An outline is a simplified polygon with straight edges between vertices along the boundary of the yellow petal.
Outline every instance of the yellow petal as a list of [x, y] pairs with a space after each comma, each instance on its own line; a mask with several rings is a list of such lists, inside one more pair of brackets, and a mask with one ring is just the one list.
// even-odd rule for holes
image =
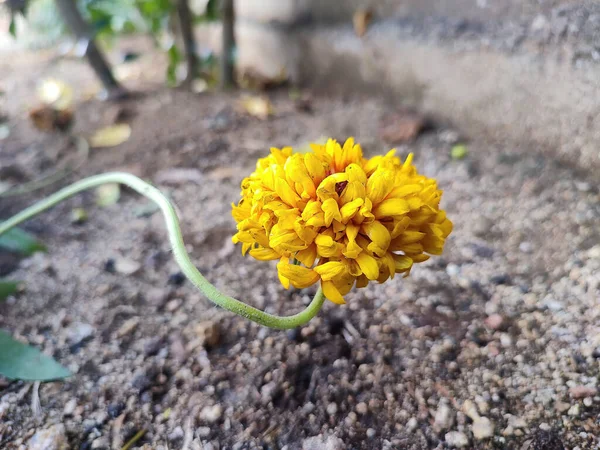
[[330, 261], [319, 265], [314, 268], [314, 271], [321, 275], [321, 280], [328, 281], [343, 274], [346, 270], [346, 266], [342, 262], [336, 261]]
[[341, 222], [342, 218], [337, 201], [333, 198], [329, 198], [324, 201], [322, 205], [322, 209], [325, 215], [325, 226], [329, 227], [334, 219]]
[[302, 263], [305, 267], [312, 267], [315, 261], [317, 254], [317, 247], [314, 243], [307, 248], [299, 251], [295, 254], [295, 258]]
[[348, 203], [344, 204], [340, 210], [341, 216], [341, 221], [346, 223], [357, 213], [360, 208], [364, 203], [364, 201], [362, 198], [358, 198]]
[[275, 181], [275, 190], [282, 200], [290, 206], [297, 207], [297, 202], [301, 199], [298, 195], [290, 186], [285, 179], [281, 178], [277, 178]]
[[379, 275], [379, 269], [377, 261], [374, 257], [369, 255], [365, 252], [361, 252], [356, 258], [356, 261], [364, 274], [369, 280], [376, 280]]
[[391, 237], [390, 233], [386, 227], [382, 223], [378, 221], [374, 221], [369, 223], [363, 223], [361, 227], [362, 231], [366, 234], [377, 247], [383, 250], [387, 250], [389, 246], [391, 241]]
[[289, 280], [290, 283], [295, 287], [299, 289], [305, 288], [311, 286], [319, 280], [319, 275], [314, 270], [298, 265], [290, 264], [285, 261], [281, 261], [277, 264], [277, 268], [280, 275]]
[[281, 255], [276, 252], [272, 249], [259, 247], [260, 248], [255, 248], [250, 250], [249, 254], [253, 257], [258, 260], [264, 261], [280, 259]]
[[413, 259], [407, 256], [403, 255], [393, 255], [394, 262], [395, 268], [395, 272], [398, 273], [404, 272], [408, 270], [412, 267], [413, 263]]
[[339, 304], [345, 304], [343, 297], [332, 281], [322, 281], [321, 285], [324, 294], [326, 298], [334, 303]]
[[371, 199], [373, 205], [376, 205], [383, 201], [387, 195], [391, 192], [394, 186], [394, 180], [393, 173], [386, 168], [380, 167], [369, 178], [367, 182], [366, 189], [367, 196]]
[[410, 210], [407, 200], [396, 198], [390, 198], [385, 200], [384, 200], [376, 206], [373, 210], [374, 217], [378, 219], [384, 217], [399, 216], [408, 213]]

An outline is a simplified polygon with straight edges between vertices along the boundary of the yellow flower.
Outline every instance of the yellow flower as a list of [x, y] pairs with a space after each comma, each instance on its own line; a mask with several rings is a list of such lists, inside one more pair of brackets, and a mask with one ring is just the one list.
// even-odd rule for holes
[[423, 262], [431, 255], [441, 255], [446, 238], [452, 230], [452, 223], [439, 207], [442, 191], [437, 188], [436, 181], [419, 174], [412, 164], [412, 153], [402, 163], [394, 151], [368, 159], [363, 157], [361, 147], [350, 138], [342, 145], [331, 139], [324, 145], [311, 145], [312, 153], [294, 154], [291, 147], [272, 148], [269, 156], [258, 160], [255, 171], [241, 183], [241, 200], [233, 208], [232, 214], [237, 223], [237, 231], [232, 242], [242, 244], [242, 252], [260, 260], [279, 260], [277, 267], [280, 280], [285, 287], [305, 288], [319, 282], [326, 297], [335, 303], [344, 304], [343, 297], [354, 287], [366, 287], [371, 280], [382, 283], [397, 273], [408, 275], [414, 263]]

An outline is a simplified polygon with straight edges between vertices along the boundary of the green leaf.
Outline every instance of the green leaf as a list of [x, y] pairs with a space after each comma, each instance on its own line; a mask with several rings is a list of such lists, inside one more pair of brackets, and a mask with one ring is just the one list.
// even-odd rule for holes
[[70, 371], [61, 365], [52, 358], [42, 353], [37, 349], [15, 340], [7, 333], [0, 330], [0, 374], [7, 378], [30, 381], [50, 381], [64, 378], [72, 375]]
[[39, 251], [43, 252], [47, 251], [46, 246], [38, 240], [32, 235], [18, 228], [13, 228], [0, 236], [0, 248], [1, 248], [27, 256], [29, 256]]
[[172, 44], [167, 52], [169, 63], [167, 69], [167, 81], [168, 85], [173, 86], [177, 85], [177, 77], [176, 73], [177, 67], [182, 60], [182, 56], [179, 50], [175, 44]]
[[452, 147], [451, 152], [451, 158], [455, 160], [459, 160], [464, 158], [467, 156], [468, 152], [467, 148], [465, 145], [459, 144], [461, 145], [456, 145]]
[[13, 38], [16, 38], [16, 24], [15, 17], [14, 13], [11, 17], [9, 26], [9, 30], [10, 36], [11, 34]]
[[19, 282], [15, 281], [4, 280], [0, 279], [0, 301], [4, 300], [5, 299], [10, 295], [15, 294], [13, 293], [17, 292], [19, 286]]

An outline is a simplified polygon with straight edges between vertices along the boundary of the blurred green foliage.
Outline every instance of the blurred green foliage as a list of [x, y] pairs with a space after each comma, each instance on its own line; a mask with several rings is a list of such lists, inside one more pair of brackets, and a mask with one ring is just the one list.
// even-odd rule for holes
[[[109, 45], [121, 36], [129, 34], [147, 34], [151, 36], [155, 44], [167, 53], [169, 63], [166, 74], [168, 85], [176, 85], [177, 67], [183, 60], [183, 51], [178, 48], [178, 26], [175, 10], [177, 0], [75, 0], [82, 15], [89, 24], [96, 38]], [[8, 9], [12, 17], [9, 30], [13, 36], [20, 38], [15, 20], [20, 14], [24, 17], [30, 30], [41, 37], [40, 41], [54, 43], [68, 33], [62, 21], [54, 0], [0, 0]], [[205, 22], [219, 20], [219, 0], [187, 0], [193, 15], [193, 23]], [[213, 62], [209, 57], [208, 64]]]

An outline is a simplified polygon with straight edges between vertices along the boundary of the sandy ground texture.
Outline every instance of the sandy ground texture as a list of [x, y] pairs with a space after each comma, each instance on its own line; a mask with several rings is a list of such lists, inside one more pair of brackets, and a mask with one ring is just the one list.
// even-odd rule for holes
[[[120, 449], [137, 431], [146, 430], [134, 448], [157, 449], [489, 449], [598, 449], [600, 406], [600, 195], [597, 175], [560, 163], [529, 148], [511, 148], [468, 141], [468, 132], [439, 123], [414, 142], [397, 147], [402, 157], [412, 150], [419, 170], [438, 179], [444, 192], [443, 204], [455, 225], [444, 255], [414, 268], [411, 276], [350, 293], [345, 307], [328, 303], [310, 325], [288, 332], [268, 330], [214, 307], [179, 275], [168, 246], [162, 218], [139, 196], [125, 189], [118, 204], [105, 208], [96, 207], [93, 192], [71, 199], [25, 225], [47, 243], [50, 252], [19, 261], [3, 256], [2, 271], [25, 282], [26, 290], [0, 306], [0, 327], [52, 355], [76, 373], [71, 379], [39, 386], [40, 408], [31, 409], [32, 385], [0, 379], [0, 447], [10, 449]], [[50, 168], [71, 149], [66, 138], [34, 130], [26, 117], [37, 79], [54, 74], [76, 83], [79, 100], [73, 133], [85, 135], [120, 118], [132, 124], [132, 138], [117, 148], [93, 150], [82, 170], [59, 184], [108, 170], [126, 169], [153, 181], [177, 203], [185, 238], [196, 266], [223, 291], [270, 312], [287, 314], [299, 311], [310, 299], [314, 290], [286, 292], [280, 285], [273, 265], [244, 258], [230, 240], [235, 228], [229, 205], [239, 197], [239, 183], [270, 146], [300, 145], [323, 136], [356, 136], [370, 155], [390, 148], [379, 140], [380, 121], [399, 106], [374, 98], [313, 98], [310, 112], [298, 110], [285, 91], [271, 94], [276, 115], [265, 121], [247, 116], [236, 108], [240, 93], [196, 95], [160, 87], [151, 69], [136, 74], [140, 96], [118, 104], [81, 99], [93, 82], [84, 65], [71, 61], [49, 63], [51, 55], [38, 54], [2, 64], [3, 109], [12, 133], [0, 143], [0, 165], [12, 178], [31, 179]], [[48, 189], [22, 198], [0, 199], [0, 217], [5, 218], [52, 190]], [[468, 156], [460, 161], [450, 158], [450, 148], [456, 140], [468, 143]], [[70, 211], [78, 206], [86, 209], [90, 218], [82, 225], [70, 223]], [[55, 447], [41, 446], [45, 438]]]

